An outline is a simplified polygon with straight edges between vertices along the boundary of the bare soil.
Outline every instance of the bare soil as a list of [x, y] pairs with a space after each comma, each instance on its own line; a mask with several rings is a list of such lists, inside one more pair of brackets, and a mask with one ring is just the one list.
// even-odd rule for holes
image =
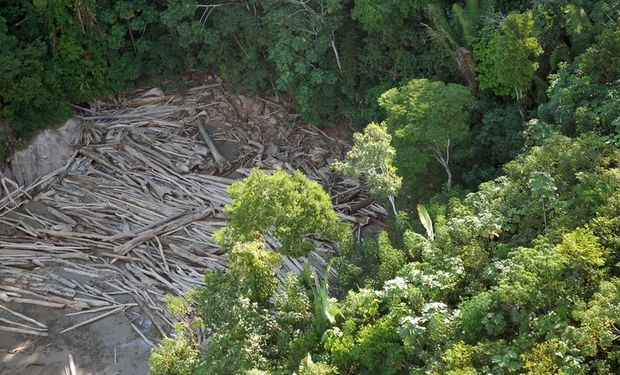
[[130, 313], [116, 314], [61, 335], [58, 332], [83, 320], [83, 316], [64, 317], [71, 311], [66, 309], [61, 310], [32, 305], [12, 304], [12, 309], [40, 321], [44, 321], [50, 328], [49, 337], [35, 337], [4, 333], [0, 333], [0, 374], [70, 374], [68, 354], [72, 355], [78, 374], [147, 374], [150, 346], [144, 342], [132, 328], [129, 322], [133, 321], [140, 322], [143, 318]]

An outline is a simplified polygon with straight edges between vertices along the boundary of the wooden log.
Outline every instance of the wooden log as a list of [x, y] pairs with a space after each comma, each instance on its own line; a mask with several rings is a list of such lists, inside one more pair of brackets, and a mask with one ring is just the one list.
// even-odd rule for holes
[[112, 242], [117, 241], [122, 239], [133, 238], [144, 232], [164, 225], [170, 222], [192, 213], [192, 211], [184, 211], [168, 217], [153, 223], [147, 226], [136, 231], [125, 233], [121, 233], [103, 238], [104, 241], [108, 241]]
[[207, 131], [206, 126], [207, 120], [204, 124], [200, 119], [198, 125], [198, 129], [206, 144], [210, 151], [213, 156], [216, 163], [219, 171], [223, 171], [229, 164], [228, 160], [220, 153], [209, 135]]
[[183, 228], [185, 226], [190, 224], [195, 221], [203, 219], [213, 214], [213, 209], [210, 207], [204, 207], [197, 210], [193, 213], [179, 218], [163, 225], [143, 232], [136, 237], [124, 244], [115, 247], [114, 252], [118, 254], [125, 255], [137, 246], [147, 241], [152, 239], [158, 235]]
[[135, 326], [133, 322], [130, 322], [131, 327], [136, 331], [141, 338], [151, 347], [155, 347], [151, 340], [150, 340]]
[[1, 309], [7, 312], [12, 315], [22, 319], [23, 320], [36, 325], [41, 328], [46, 329], [48, 329], [46, 325], [27, 316], [18, 312], [12, 310], [4, 306], [0, 305], [0, 309]]
[[68, 332], [72, 330], [80, 327], [94, 322], [101, 319], [119, 312], [125, 308], [126, 307], [122, 306], [115, 309], [87, 320], [80, 323], [74, 325], [59, 332], [61, 334]]
[[23, 298], [11, 298], [11, 301], [18, 303], [31, 304], [47, 307], [55, 308], [59, 308], [60, 309], [65, 307], [65, 304], [50, 302], [46, 301], [38, 300]]
[[85, 310], [73, 313], [66, 314], [65, 316], [73, 316], [104, 311], [114, 309], [122, 306], [125, 307], [131, 307], [138, 306], [138, 304], [136, 303], [129, 303], [127, 304], [115, 305], [111, 305], [89, 310]]
[[160, 333], [163, 338], [165, 336], [165, 332], [158, 322], [155, 318], [150, 311], [150, 309], [134, 294], [132, 294], [132, 298], [134, 299], [141, 310], [145, 312]]
[[6, 326], [0, 326], [0, 331], [19, 333], [24, 334], [38, 336], [48, 336], [48, 333], [43, 331], [38, 331]]
[[8, 319], [2, 318], [0, 316], [0, 322], [3, 322], [8, 324], [12, 326], [20, 327], [26, 329], [37, 331], [45, 331], [48, 329], [32, 327], [25, 324], [20, 323], [12, 321]]

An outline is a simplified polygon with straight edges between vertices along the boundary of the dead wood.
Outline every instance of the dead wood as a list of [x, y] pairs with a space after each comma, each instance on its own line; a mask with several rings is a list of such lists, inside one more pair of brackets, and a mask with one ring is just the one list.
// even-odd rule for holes
[[206, 122], [204, 123], [200, 119], [198, 123], [198, 128], [200, 133], [208, 147], [218, 167], [218, 171], [222, 171], [226, 169], [229, 165], [228, 161], [218, 150], [208, 133], [206, 126]]
[[39, 336], [48, 336], [48, 333], [43, 331], [33, 330], [14, 327], [0, 325], [0, 331], [11, 332], [30, 335]]
[[126, 308], [126, 307], [122, 306], [121, 307], [115, 308], [115, 309], [92, 318], [72, 326], [59, 332], [61, 334], [68, 332], [72, 330], [91, 323], [117, 313]]
[[209, 207], [207, 208], [202, 208], [191, 214], [185, 215], [177, 219], [165, 224], [163, 224], [157, 227], [143, 232], [126, 243], [115, 248], [113, 252], [125, 255], [130, 251], [137, 246], [157, 236], [157, 235], [180, 229], [190, 224], [195, 221], [204, 219], [208, 216], [213, 214], [213, 209]]
[[[268, 101], [232, 96], [221, 87], [208, 85], [187, 90], [178, 100], [164, 104], [166, 96], [156, 90], [143, 98], [143, 91], [121, 102], [133, 105], [151, 103], [137, 108], [122, 108], [116, 103], [102, 103], [85, 113], [75, 143], [78, 147], [65, 165], [25, 186], [16, 186], [7, 180], [0, 181], [0, 220], [7, 233], [0, 232], [0, 299], [4, 305], [20, 303], [55, 308], [69, 307], [78, 311], [66, 315], [90, 318], [63, 330], [68, 332], [135, 306], [150, 318], [162, 337], [169, 332], [175, 319], [165, 308], [164, 297], [167, 293], [179, 295], [202, 284], [205, 270], [226, 270], [227, 256], [212, 239], [213, 233], [225, 226], [229, 219], [222, 209], [231, 202], [226, 189], [239, 178], [248, 175], [254, 166], [270, 172], [278, 168], [292, 172], [298, 169], [324, 186], [331, 194], [335, 209], [342, 219], [354, 225], [358, 234], [371, 222], [381, 225], [386, 219], [386, 210], [367, 196], [359, 182], [340, 178], [329, 172], [328, 162], [343, 156], [349, 146], [344, 141], [329, 136], [317, 128], [292, 119], [284, 108]], [[315, 251], [302, 259], [284, 258], [277, 274], [282, 280], [287, 272], [301, 272], [309, 263], [321, 272], [327, 268], [327, 259], [335, 251], [332, 244], [317, 240]], [[5, 327], [45, 333], [46, 325], [1, 305], [0, 310], [19, 318], [13, 321], [3, 316]], [[209, 134], [205, 118], [218, 119], [218, 138], [233, 140], [241, 145], [241, 155], [235, 160], [226, 160], [225, 144]], [[134, 324], [133, 329], [148, 343], [157, 344]], [[268, 246], [279, 246], [274, 238], [268, 237]], [[129, 295], [136, 303], [124, 303]]]

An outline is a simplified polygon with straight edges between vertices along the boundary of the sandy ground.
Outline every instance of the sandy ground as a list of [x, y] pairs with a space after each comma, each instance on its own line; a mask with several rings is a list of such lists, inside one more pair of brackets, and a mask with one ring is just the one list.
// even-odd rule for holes
[[130, 312], [111, 316], [61, 335], [57, 333], [70, 326], [86, 319], [85, 315], [65, 317], [71, 311], [66, 309], [60, 310], [36, 306], [23, 308], [27, 305], [15, 305], [10, 308], [47, 324], [50, 328], [50, 335], [46, 337], [35, 337], [4, 333], [0, 334], [0, 374], [70, 374], [68, 355], [72, 355], [78, 374], [147, 374], [150, 348], [129, 325], [132, 320], [140, 324], [141, 318]]

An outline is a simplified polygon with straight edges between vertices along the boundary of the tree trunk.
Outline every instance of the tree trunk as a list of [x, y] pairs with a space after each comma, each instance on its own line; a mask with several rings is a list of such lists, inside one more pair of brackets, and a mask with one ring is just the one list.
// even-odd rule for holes
[[452, 175], [451, 171], [449, 167], [450, 153], [450, 139], [448, 139], [446, 147], [445, 156], [442, 153], [436, 141], [434, 141], [434, 145], [432, 148], [434, 158], [440, 163], [446, 172], [447, 176], [447, 185], [448, 189], [451, 189]]
[[449, 190], [451, 187], [452, 178], [452, 174], [447, 164], [443, 166], [447, 174], [448, 179], [447, 180], [447, 186]]

